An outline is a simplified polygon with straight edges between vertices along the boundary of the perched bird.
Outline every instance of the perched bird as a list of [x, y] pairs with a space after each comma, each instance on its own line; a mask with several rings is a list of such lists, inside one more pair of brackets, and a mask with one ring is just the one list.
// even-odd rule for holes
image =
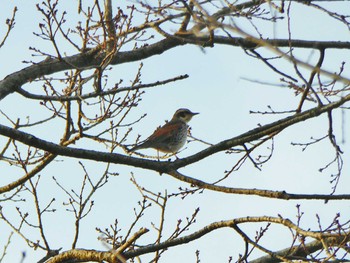
[[170, 121], [163, 126], [156, 129], [154, 133], [142, 143], [129, 150], [132, 152], [140, 149], [149, 148], [153, 148], [159, 151], [166, 153], [176, 153], [179, 149], [183, 147], [186, 142], [187, 137], [188, 127], [187, 123], [191, 120], [193, 116], [199, 113], [194, 113], [187, 109], [182, 108], [177, 110]]

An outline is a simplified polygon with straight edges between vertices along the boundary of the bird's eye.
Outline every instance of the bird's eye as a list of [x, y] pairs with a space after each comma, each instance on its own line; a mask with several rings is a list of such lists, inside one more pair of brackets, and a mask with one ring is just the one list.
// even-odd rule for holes
[[179, 117], [184, 118], [185, 117], [185, 113], [184, 112], [180, 112], [178, 115]]

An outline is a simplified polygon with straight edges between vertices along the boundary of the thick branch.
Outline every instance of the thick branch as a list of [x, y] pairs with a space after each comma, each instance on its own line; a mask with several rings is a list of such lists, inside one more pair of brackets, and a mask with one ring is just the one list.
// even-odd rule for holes
[[279, 217], [269, 217], [244, 217], [230, 220], [215, 222], [189, 235], [182, 237], [166, 241], [159, 244], [145, 246], [138, 249], [125, 252], [124, 257], [130, 258], [148, 253], [154, 252], [158, 250], [192, 242], [213, 231], [221, 228], [232, 227], [235, 225], [246, 223], [261, 222], [268, 222], [282, 225], [293, 230], [300, 235], [314, 238], [319, 240], [305, 244], [311, 249], [309, 251], [305, 250], [305, 246], [296, 246], [291, 248], [289, 247], [280, 251], [276, 252], [276, 254], [280, 254], [284, 256], [304, 256], [317, 251], [323, 248], [319, 239], [328, 240], [327, 244], [331, 244], [335, 247], [344, 245], [350, 238], [349, 233], [337, 234], [324, 233], [316, 231], [307, 231], [302, 229], [289, 220]]
[[[96, 67], [100, 65], [106, 55], [98, 48], [87, 52], [59, 59], [48, 59], [36, 64], [30, 66], [9, 75], [0, 82], [0, 100], [16, 90], [26, 83], [41, 77], [66, 70], [74, 69], [78, 69], [82, 70]], [[191, 35], [181, 38], [168, 38], [144, 47], [130, 51], [116, 53], [109, 64], [114, 65], [141, 60], [152, 56], [161, 54], [168, 50], [181, 45], [190, 44], [203, 44], [208, 43], [208, 37], [197, 37]], [[322, 41], [317, 42], [311, 41], [281, 39], [263, 40], [271, 45], [283, 47], [287, 47], [291, 44], [293, 47], [317, 49], [324, 48], [350, 49], [350, 42]], [[223, 44], [235, 46], [240, 46], [244, 48], [253, 48], [257, 47], [256, 42], [245, 38], [232, 38], [221, 36], [215, 36], [211, 41], [217, 44]]]
[[[262, 222], [268, 222], [282, 225], [293, 230], [300, 235], [307, 237], [314, 237], [312, 238], [327, 240], [326, 244], [330, 244], [335, 247], [342, 245], [350, 239], [348, 233], [340, 234], [333, 234], [303, 230], [289, 220], [278, 217], [244, 217], [230, 220], [215, 222], [206, 226], [199, 230], [186, 236], [172, 239], [163, 242], [159, 244], [153, 244], [141, 247], [133, 250], [129, 250], [122, 254], [111, 252], [106, 252], [91, 250], [72, 250], [64, 252], [48, 261], [51, 263], [65, 262], [63, 261], [74, 258], [81, 260], [91, 260], [98, 261], [105, 260], [109, 262], [114, 262], [116, 255], [126, 259], [130, 259], [138, 256], [183, 244], [185, 244], [201, 238], [201, 237], [210, 233], [215, 230], [223, 228], [232, 228], [233, 226], [245, 223]], [[279, 251], [274, 254], [282, 254], [284, 257], [297, 256], [304, 256], [317, 251], [323, 248], [320, 241], [316, 240], [305, 245], [307, 246], [296, 246]], [[275, 262], [273, 257], [267, 256], [256, 260], [255, 262]], [[306, 247], [311, 250], [305, 250]]]
[[[106, 55], [104, 52], [98, 53], [100, 52], [100, 48], [88, 51], [88, 52], [66, 57], [61, 60], [55, 59], [48, 59], [11, 74], [4, 78], [0, 83], [0, 100], [16, 90], [26, 83], [41, 77], [66, 70], [74, 69], [78, 69], [82, 70], [97, 67], [101, 64]], [[181, 44], [179, 40], [171, 39], [165, 39], [154, 44], [138, 49], [131, 51], [122, 52], [115, 54], [113, 59], [110, 64], [114, 65], [129, 62], [137, 61], [154, 55], [158, 55], [172, 48]]]
[[[226, 193], [243, 194], [255, 194], [260, 196], [277, 198], [282, 199], [320, 199], [324, 200], [345, 199], [350, 199], [350, 195], [291, 195], [284, 192], [262, 190], [254, 189], [241, 189], [218, 186], [206, 183], [190, 177], [185, 176], [177, 172], [178, 169], [199, 161], [211, 155], [264, 137], [281, 131], [286, 128], [295, 124], [318, 116], [333, 109], [338, 108], [346, 102], [350, 100], [350, 94], [335, 102], [319, 107], [314, 108], [257, 128], [240, 135], [227, 140], [223, 141], [187, 158], [178, 159], [173, 162], [165, 162], [155, 161], [131, 157], [120, 154], [95, 151], [76, 148], [66, 147], [40, 139], [32, 135], [0, 124], [0, 134], [26, 144], [49, 152], [55, 155], [59, 155], [83, 159], [126, 165], [156, 171], [160, 173], [167, 173], [175, 177], [180, 180], [205, 188]], [[0, 193], [9, 188], [8, 186], [0, 187]]]
[[[93, 261], [94, 262], [104, 262], [104, 261], [113, 263], [114, 262], [122, 262], [123, 258], [122, 256], [115, 253], [109, 252], [81, 249], [74, 249], [67, 251], [60, 254], [47, 261], [48, 263], [77, 262], [76, 259], [79, 262]], [[117, 260], [121, 260], [122, 261], [117, 261]]]
[[248, 142], [254, 141], [274, 133], [279, 132], [288, 127], [295, 124], [318, 116], [330, 110], [338, 108], [346, 102], [350, 100], [350, 95], [349, 95], [339, 100], [339, 101], [311, 109], [254, 129], [240, 135], [214, 145], [198, 153], [183, 159], [178, 159], [173, 162], [162, 162], [135, 158], [119, 154], [102, 152], [92, 150], [88, 150], [76, 148], [66, 147], [40, 139], [30, 134], [5, 126], [0, 124], [0, 134], [21, 142], [29, 146], [32, 146], [49, 152], [58, 155], [91, 160], [121, 164], [153, 170], [164, 173], [176, 170], [180, 168], [196, 162], [218, 152], [226, 150], [236, 146], [242, 145]]

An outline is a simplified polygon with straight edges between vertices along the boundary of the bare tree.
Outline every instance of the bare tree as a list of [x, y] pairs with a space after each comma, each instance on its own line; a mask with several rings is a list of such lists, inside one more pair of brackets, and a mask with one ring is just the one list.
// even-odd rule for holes
[[[330, 20], [345, 34], [349, 34], [350, 25], [347, 2], [321, 1], [143, 1], [120, 3], [110, 1], [77, 1], [68, 6], [67, 1], [47, 0], [36, 5], [36, 13], [41, 22], [32, 30], [37, 41], [35, 46], [28, 46], [33, 58], [23, 58], [24, 68], [8, 75], [0, 81], [1, 117], [1, 192], [0, 221], [3, 243], [0, 262], [10, 262], [11, 250], [21, 238], [41, 262], [159, 262], [175, 248], [196, 247], [198, 242], [222, 230], [237, 241], [231, 251], [215, 251], [217, 259], [223, 252], [229, 262], [349, 262], [350, 218], [347, 211], [330, 212], [325, 219], [318, 215], [314, 218], [317, 226], [305, 225], [303, 204], [307, 202], [325, 207], [350, 199], [346, 182], [346, 149], [342, 149], [340, 139], [346, 139], [346, 104], [350, 99], [347, 63], [350, 45], [339, 33], [339, 39], [303, 39], [295, 24], [305, 17], [294, 12], [317, 13], [319, 26], [326, 28], [323, 18]], [[266, 68], [274, 74], [269, 84], [255, 77], [254, 68], [247, 68], [248, 80], [256, 85], [276, 85], [278, 90], [287, 89], [290, 100], [297, 101], [296, 105], [277, 110], [271, 105], [265, 110], [257, 110], [261, 105], [249, 105], [252, 115], [259, 116], [263, 123], [240, 134], [232, 133], [217, 143], [190, 132], [190, 149], [195, 144], [202, 149], [191, 155], [185, 150], [181, 155], [149, 156], [142, 152], [130, 153], [129, 149], [146, 137], [145, 130], [138, 131], [147, 120], [140, 109], [146, 92], [160, 87], [189, 81], [189, 74], [174, 74], [158, 64], [158, 75], [144, 76], [144, 61], [172, 50], [181, 57], [181, 47], [191, 45], [204, 51], [226, 47], [241, 50], [245, 57], [259, 62], [259, 70]], [[318, 127], [321, 133], [313, 134], [309, 141], [289, 140], [289, 148], [297, 148], [301, 155], [312, 147], [333, 155], [327, 162], [311, 154], [308, 165], [317, 160], [323, 163], [319, 171], [328, 173], [328, 192], [289, 192], [272, 186], [267, 189], [231, 187], [234, 174], [260, 171], [280, 155], [289, 158], [288, 152], [275, 152], [284, 133], [296, 128], [306, 132], [315, 121], [324, 119]], [[215, 192], [224, 195], [228, 202], [220, 205], [228, 211], [230, 199], [243, 195], [253, 206], [257, 198], [268, 201], [270, 206], [296, 201], [293, 217], [280, 213], [269, 215], [268, 209], [259, 215], [230, 216], [207, 224], [199, 215], [201, 209], [207, 208], [205, 201], [193, 209], [180, 210], [192, 199], [210, 198]], [[0, 45], [1, 51], [16, 52], [9, 42], [11, 37], [23, 41], [16, 23], [22, 8], [18, 5], [8, 17]], [[221, 172], [212, 177], [199, 176], [225, 159]], [[204, 252], [198, 248], [189, 262], [207, 261]], [[157, 183], [153, 189], [143, 181], [147, 171]], [[228, 111], [225, 105], [214, 102], [215, 107], [223, 114]], [[275, 167], [274, 172], [286, 174], [288, 167]], [[99, 246], [88, 245], [92, 235], [96, 236]], [[207, 120], [201, 129], [213, 134]], [[210, 245], [222, 242], [222, 237], [214, 236]], [[177, 185], [168, 188], [165, 180], [175, 181]], [[115, 69], [128, 64], [133, 71]], [[262, 105], [270, 104], [268, 98], [260, 98]], [[283, 38], [276, 38], [276, 30], [282, 30]], [[305, 169], [302, 177], [308, 178], [309, 170]], [[239, 89], [235, 95], [239, 98], [244, 89]], [[209, 90], [198, 89], [204, 96]], [[301, 30], [309, 30], [307, 22]], [[240, 65], [239, 59], [229, 63]], [[111, 212], [115, 220], [108, 220]], [[275, 248], [275, 241], [283, 246]], [[28, 258], [23, 252], [22, 262]], [[215, 213], [219, 206], [210, 208]], [[139, 199], [136, 204], [128, 201]], [[95, 228], [94, 234], [86, 233]]]

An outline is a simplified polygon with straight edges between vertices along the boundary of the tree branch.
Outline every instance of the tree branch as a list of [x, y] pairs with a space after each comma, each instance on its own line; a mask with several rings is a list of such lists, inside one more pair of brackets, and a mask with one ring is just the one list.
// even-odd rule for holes
[[[127, 156], [121, 154], [102, 152], [76, 148], [66, 147], [40, 139], [32, 135], [0, 124], [0, 134], [26, 144], [49, 152], [55, 155], [59, 155], [83, 159], [120, 164], [156, 171], [160, 173], [167, 173], [180, 180], [186, 182], [208, 189], [222, 192], [238, 194], [253, 194], [261, 196], [283, 199], [320, 199], [325, 200], [346, 199], [350, 199], [350, 195], [294, 195], [283, 192], [277, 192], [265, 190], [251, 189], [241, 189], [218, 186], [202, 182], [202, 181], [181, 174], [176, 170], [199, 161], [211, 155], [264, 137], [274, 133], [279, 132], [288, 127], [295, 124], [318, 116], [333, 109], [338, 108], [346, 102], [350, 100], [350, 95], [348, 95], [335, 102], [308, 110], [304, 112], [293, 115], [277, 121], [254, 129], [242, 134], [209, 147], [196, 154], [182, 159], [178, 159], [172, 162], [164, 162], [149, 160]], [[0, 188], [1, 193], [12, 188], [8, 186]]]
[[[61, 60], [55, 59], [47, 59], [39, 63], [30, 66], [9, 75], [0, 81], [0, 101], [11, 93], [15, 92], [26, 83], [41, 77], [66, 70], [73, 69], [78, 69], [83, 70], [98, 67], [105, 58], [106, 54], [98, 47], [87, 52], [67, 57], [61, 58]], [[168, 38], [153, 44], [149, 45], [130, 51], [120, 52], [116, 53], [110, 63], [112, 65], [116, 65], [140, 60], [161, 54], [175, 47], [187, 44], [200, 43], [208, 43], [210, 37], [198, 37], [191, 35], [181, 38]], [[313, 41], [278, 39], [272, 39], [270, 40], [263, 40], [268, 44], [280, 47], [288, 47], [290, 44], [294, 47], [316, 49], [334, 48], [335, 49], [350, 49], [350, 42], [328, 41]], [[236, 38], [220, 36], [214, 36], [211, 41], [216, 44], [222, 44], [234, 46], [239, 46], [243, 48], [254, 48], [259, 47], [257, 43], [246, 38]]]
[[[320, 239], [327, 241], [327, 244], [332, 244], [332, 246], [341, 246], [348, 242], [350, 238], [349, 233], [337, 234], [325, 233], [307, 230], [303, 230], [288, 219], [286, 219], [279, 217], [272, 217], [265, 216], [261, 217], [244, 217], [230, 220], [215, 222], [208, 225], [193, 233], [186, 236], [172, 239], [163, 242], [159, 244], [153, 244], [144, 246], [136, 249], [132, 249], [120, 254], [113, 251], [109, 252], [105, 252], [93, 250], [77, 250], [75, 249], [64, 252], [52, 258], [48, 263], [56, 263], [71, 259], [100, 261], [105, 260], [109, 262], [114, 262], [116, 254], [121, 258], [130, 259], [138, 256], [187, 243], [194, 241], [210, 233], [215, 230], [228, 227], [231, 228], [239, 224], [250, 223], [267, 222], [282, 225], [293, 230], [300, 235], [306, 237], [311, 237], [318, 240], [309, 243], [304, 246], [295, 246], [286, 248], [273, 254], [284, 256], [283, 257], [299, 256], [303, 255], [304, 256], [317, 251], [323, 248]], [[276, 262], [274, 257], [266, 256], [251, 262], [257, 263], [260, 262]]]

